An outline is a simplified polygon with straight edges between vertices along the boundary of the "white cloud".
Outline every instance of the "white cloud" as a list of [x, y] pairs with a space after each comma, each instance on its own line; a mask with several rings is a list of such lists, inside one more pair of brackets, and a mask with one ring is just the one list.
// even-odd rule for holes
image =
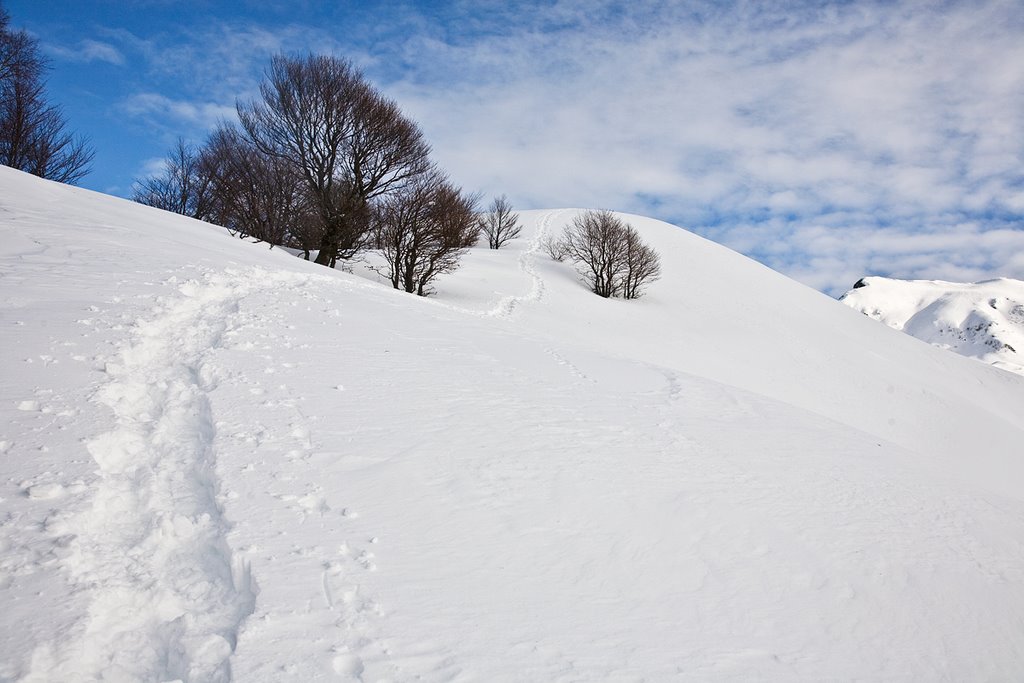
[[76, 48], [52, 45], [44, 45], [45, 52], [50, 55], [62, 60], [78, 62], [91, 62], [96, 61], [105, 62], [116, 65], [124, 65], [125, 58], [121, 51], [109, 43], [88, 39], [79, 42]]
[[209, 130], [222, 120], [229, 119], [235, 115], [235, 107], [214, 102], [196, 102], [173, 99], [157, 93], [139, 93], [128, 98], [120, 104], [120, 108], [128, 115], [137, 117], [176, 121], [191, 126]]
[[414, 5], [390, 6], [370, 23], [333, 31], [331, 26], [211, 24], [199, 32], [141, 40], [123, 32], [110, 40], [144, 55], [153, 79], [186, 80], [188, 92], [150, 89], [123, 102], [123, 110], [133, 116], [205, 127], [232, 113], [235, 98], [252, 96], [270, 54], [282, 51], [327, 51], [351, 57], [424, 128], [440, 163], [469, 189], [508, 194], [522, 207], [597, 206], [648, 214], [680, 223], [834, 294], [865, 273], [928, 277], [951, 273], [1022, 276], [1024, 181], [1024, 17], [1016, 0], [923, 4], [918, 2], [768, 3], [750, 1], [689, 3], [570, 0], [532, 4], [464, 1], [419, 10]]
[[[460, 182], [494, 193], [506, 191], [525, 205], [587, 205], [617, 208], [674, 219], [828, 291], [842, 291], [856, 270], [925, 277], [930, 264], [937, 273], [1024, 276], [1011, 250], [1024, 250], [1024, 233], [1007, 231], [1011, 238], [990, 246], [983, 236], [1006, 225], [986, 215], [1015, 212], [1019, 222], [1024, 169], [1024, 29], [1018, 3], [993, 0], [981, 4], [855, 3], [818, 8], [736, 3], [723, 10], [710, 3], [695, 10], [641, 2], [624, 9], [621, 31], [592, 3], [561, 3], [500, 35], [411, 38], [400, 48], [404, 61], [419, 66], [390, 76], [386, 87], [424, 126], [440, 158]], [[976, 219], [977, 227], [960, 238], [948, 234], [947, 215]], [[923, 261], [908, 261], [904, 249], [920, 249]], [[828, 237], [808, 235], [808, 226]]]

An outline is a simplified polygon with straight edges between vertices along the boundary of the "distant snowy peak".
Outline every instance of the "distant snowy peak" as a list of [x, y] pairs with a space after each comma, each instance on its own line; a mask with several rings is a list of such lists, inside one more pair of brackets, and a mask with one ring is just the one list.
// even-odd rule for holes
[[937, 346], [990, 363], [1005, 370], [1024, 375], [1024, 281], [1005, 278], [974, 283], [958, 283], [922, 280], [909, 281], [879, 277], [865, 277], [839, 299], [855, 309], [890, 326]]

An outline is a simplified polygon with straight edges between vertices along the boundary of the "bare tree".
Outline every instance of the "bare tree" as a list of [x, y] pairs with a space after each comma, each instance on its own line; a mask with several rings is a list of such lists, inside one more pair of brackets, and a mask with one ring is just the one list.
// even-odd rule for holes
[[564, 261], [567, 256], [566, 245], [564, 241], [560, 236], [552, 235], [547, 235], [541, 242], [542, 247], [549, 257], [558, 262]]
[[295, 168], [282, 158], [264, 154], [244, 135], [231, 125], [223, 124], [209, 136], [202, 148], [192, 145], [180, 138], [165, 160], [164, 171], [158, 175], [136, 181], [132, 199], [141, 203], [224, 226], [231, 234], [275, 245], [286, 245], [302, 249], [307, 260], [311, 252], [319, 247], [322, 234], [321, 223], [309, 202], [305, 184]]
[[214, 157], [204, 154], [202, 150], [179, 137], [165, 160], [163, 171], [159, 174], [137, 180], [132, 191], [132, 199], [137, 202], [201, 220], [217, 221], [214, 185], [216, 168]]
[[45, 178], [66, 183], [75, 183], [87, 174], [94, 154], [87, 141], [66, 131], [66, 123], [62, 110], [58, 107], [47, 103], [44, 77], [48, 66], [39, 53], [38, 41], [23, 31], [9, 31], [8, 16], [0, 8], [0, 163]]
[[475, 198], [466, 196], [440, 173], [434, 172], [419, 177], [400, 191], [389, 196], [379, 203], [376, 219], [375, 241], [387, 265], [374, 269], [388, 277], [394, 288], [424, 296], [431, 294], [430, 285], [437, 276], [455, 270], [463, 253], [478, 241], [480, 229], [475, 212]]
[[264, 154], [276, 157], [293, 166], [306, 185], [306, 197], [322, 222], [322, 238], [316, 262], [333, 266], [338, 258], [349, 259], [365, 247], [370, 225], [370, 201], [402, 186], [429, 168], [429, 148], [417, 126], [401, 114], [396, 105], [373, 89], [349, 60], [328, 56], [309, 55], [302, 57], [275, 56], [260, 90], [260, 100], [237, 104], [239, 119], [251, 142]]
[[606, 298], [615, 296], [619, 291], [625, 251], [625, 243], [622, 237], [622, 222], [609, 211], [589, 211], [577, 216], [566, 230], [563, 237], [563, 243], [567, 256], [575, 262], [581, 274], [594, 293]]
[[481, 230], [487, 236], [489, 247], [496, 250], [509, 241], [518, 237], [522, 229], [518, 222], [518, 214], [513, 212], [511, 204], [505, 194], [493, 200], [485, 214], [480, 218]]
[[636, 230], [609, 211], [588, 211], [577, 216], [566, 229], [560, 242], [550, 244], [548, 248], [551, 254], [563, 254], [576, 263], [578, 270], [594, 293], [606, 298], [620, 296], [627, 299], [639, 298], [646, 284], [657, 279], [660, 274], [660, 261], [656, 252], [642, 242]]

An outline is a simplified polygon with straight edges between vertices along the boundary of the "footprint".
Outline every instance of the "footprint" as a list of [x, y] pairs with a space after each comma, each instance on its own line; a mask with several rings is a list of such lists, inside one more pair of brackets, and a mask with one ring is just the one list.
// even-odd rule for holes
[[56, 483], [50, 483], [46, 484], [38, 484], [29, 486], [25, 491], [28, 498], [33, 499], [53, 499], [59, 497], [65, 493], [65, 488], [62, 484]]
[[375, 556], [372, 552], [362, 551], [358, 557], [357, 560], [363, 568], [369, 571], [376, 571], [377, 567], [373, 560]]
[[314, 491], [309, 493], [296, 500], [299, 506], [308, 512], [318, 512], [322, 515], [331, 510], [323, 496]]
[[328, 608], [333, 610], [335, 606], [335, 598], [332, 583], [338, 579], [343, 573], [343, 569], [341, 563], [335, 562], [329, 562], [324, 565], [324, 570], [322, 574], [322, 585], [325, 602]]

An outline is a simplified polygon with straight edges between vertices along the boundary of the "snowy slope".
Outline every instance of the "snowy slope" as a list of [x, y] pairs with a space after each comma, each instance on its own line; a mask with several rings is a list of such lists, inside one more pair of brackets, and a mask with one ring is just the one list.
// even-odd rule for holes
[[813, 680], [1013, 680], [1024, 667], [1024, 379], [922, 344], [719, 246], [656, 220], [628, 217], [663, 256], [665, 276], [639, 302], [606, 301], [587, 293], [570, 269], [543, 256], [538, 241], [569, 221], [574, 210], [524, 212], [524, 236], [502, 251], [474, 250], [431, 300], [417, 299], [353, 274], [329, 271], [181, 217], [0, 169], [0, 301], [4, 370], [0, 383], [0, 596], [0, 680], [366, 681]]
[[1017, 374], [1024, 374], [1024, 281], [1005, 278], [975, 283], [953, 283], [941, 281], [911, 281], [868, 276], [840, 298], [844, 303], [877, 320], [929, 343], [991, 364]]

